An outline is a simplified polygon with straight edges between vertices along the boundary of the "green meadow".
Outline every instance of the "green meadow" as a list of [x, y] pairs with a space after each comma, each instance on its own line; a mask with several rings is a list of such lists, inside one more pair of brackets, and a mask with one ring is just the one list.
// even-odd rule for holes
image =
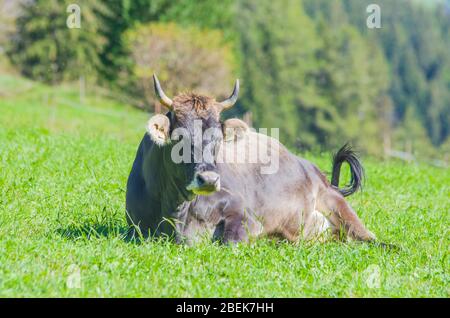
[[[347, 198], [368, 228], [382, 241], [397, 245], [401, 249], [393, 250], [355, 242], [300, 243], [296, 244], [263, 239], [247, 245], [222, 246], [208, 242], [189, 247], [162, 240], [158, 241], [131, 242], [124, 239], [127, 228], [124, 211], [126, 182], [137, 147], [143, 134], [148, 114], [113, 100], [89, 95], [81, 103], [77, 90], [70, 86], [51, 87], [11, 76], [0, 76], [0, 297], [320, 297], [448, 297], [450, 293], [449, 272], [450, 170], [421, 163], [379, 160], [363, 157], [367, 178], [363, 191]], [[318, 154], [301, 154], [329, 173], [331, 167], [331, 153]]]

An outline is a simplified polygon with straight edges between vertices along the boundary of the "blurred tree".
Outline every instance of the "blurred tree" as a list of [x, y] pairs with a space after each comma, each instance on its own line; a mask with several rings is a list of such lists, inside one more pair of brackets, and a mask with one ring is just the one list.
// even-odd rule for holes
[[129, 50], [133, 66], [132, 78], [137, 84], [138, 91], [145, 99], [149, 107], [155, 100], [152, 77], [152, 73], [157, 73], [160, 79], [164, 84], [164, 91], [172, 96], [184, 90], [193, 90], [221, 98], [227, 97], [231, 92], [234, 79], [233, 69], [234, 65], [234, 57], [230, 47], [224, 44], [222, 32], [211, 30], [207, 31], [194, 27], [180, 27], [173, 23], [159, 23], [153, 24], [141, 25], [125, 33], [125, 43]]
[[6, 45], [9, 39], [15, 28], [15, 20], [19, 14], [20, 3], [19, 1], [5, 0], [0, 0], [0, 31], [1, 29], [0, 36], [0, 54], [4, 52]]
[[67, 5], [63, 2], [55, 0], [37, 0], [23, 3], [21, 16], [17, 20], [17, 32], [8, 51], [9, 56], [24, 75], [48, 83], [57, 83], [63, 80], [73, 80], [82, 76], [88, 79], [97, 77], [97, 72], [102, 65], [99, 57], [107, 40], [102, 36], [103, 26], [102, 22], [98, 17], [98, 13], [107, 14], [107, 8], [98, 1], [78, 1], [81, 11], [81, 28], [69, 29], [65, 23], [69, 15], [66, 11]]
[[428, 157], [436, 154], [436, 150], [431, 143], [428, 137], [426, 130], [421, 123], [414, 107], [407, 107], [406, 112], [401, 124], [397, 128], [394, 134], [394, 139], [398, 149], [417, 156]]
[[13, 68], [5, 53], [10, 39], [14, 33], [15, 29], [15, 19], [19, 16], [20, 12], [20, 3], [24, 0], [0, 0], [0, 65], [0, 73], [5, 72], [14, 72]]
[[355, 28], [346, 23], [346, 14], [341, 4], [334, 1], [310, 2], [311, 6], [304, 5], [311, 13], [318, 10], [313, 16], [318, 23], [314, 24], [304, 12], [301, 1], [240, 1], [239, 6], [237, 23], [241, 41], [243, 85], [245, 89], [241, 102], [243, 106], [254, 113], [254, 119], [259, 127], [281, 127], [281, 139], [289, 144], [312, 148], [318, 145], [336, 147], [346, 140], [359, 141], [361, 148], [374, 153], [381, 153], [382, 141], [387, 138], [380, 130], [389, 111], [387, 96], [389, 84], [388, 66], [381, 52], [374, 43], [362, 38]]
[[[237, 106], [226, 115], [238, 115], [250, 110], [256, 127], [281, 127], [281, 139], [291, 145], [335, 147], [344, 140], [353, 140], [370, 152], [378, 152], [382, 139], [385, 150], [403, 142], [400, 131], [407, 122], [419, 121], [436, 147], [449, 138], [450, 127], [450, 5], [443, 3], [423, 6], [422, 1], [380, 0], [382, 29], [369, 29], [366, 25], [366, 6], [373, 2], [369, 0], [279, 0], [209, 0], [187, 1], [159, 0], [110, 0], [106, 2], [81, 0], [77, 1], [82, 11], [82, 29], [70, 29], [66, 28], [66, 1], [24, 0], [23, 14], [18, 21], [16, 34], [8, 50], [9, 56], [23, 74], [33, 78], [52, 83], [86, 76], [121, 88], [120, 92], [143, 97], [143, 84], [145, 64], [155, 62], [145, 60], [145, 56], [129, 55], [131, 35], [140, 24], [174, 22], [177, 30], [209, 34], [208, 30], [220, 30], [220, 35], [213, 37], [211, 51], [225, 49], [233, 62], [226, 60], [217, 65], [236, 64], [238, 68], [229, 67], [236, 74], [216, 78], [215, 83], [221, 82], [224, 91], [201, 84], [197, 78], [183, 78], [187, 85], [175, 84], [171, 89], [204, 87], [207, 93], [220, 95], [228, 92], [228, 84], [237, 76], [242, 79], [242, 93]], [[193, 40], [192, 46], [206, 51], [210, 41], [206, 38], [202, 41]], [[3, 18], [9, 10], [0, 12], [0, 26], [10, 28], [11, 21]], [[169, 33], [163, 40], [168, 46], [182, 39]], [[7, 41], [5, 34], [0, 33], [0, 47]], [[414, 108], [413, 115], [404, 120], [410, 108]], [[161, 79], [170, 81], [163, 70]], [[0, 0], [0, 4], [17, 2]], [[148, 96], [144, 99], [149, 103], [152, 99]], [[190, 45], [183, 42], [183, 49]]]
[[423, 3], [402, 0], [394, 1], [382, 0], [378, 1], [382, 11], [382, 28], [374, 30], [366, 28], [365, 17], [362, 13], [371, 1], [369, 0], [344, 0], [343, 3], [348, 13], [349, 21], [365, 35], [373, 37], [375, 42], [380, 44], [389, 63], [392, 81], [390, 87], [389, 92], [394, 104], [395, 123], [401, 126], [408, 107], [416, 108], [414, 112], [426, 130], [434, 145], [439, 145], [449, 136], [450, 130], [450, 65], [450, 36], [449, 32], [450, 24], [450, 10], [446, 9], [444, 2], [426, 6], [420, 5]]
[[255, 122], [259, 127], [270, 128], [275, 127], [280, 128], [280, 138], [291, 145], [295, 144], [309, 146], [316, 144], [319, 131], [314, 129], [314, 123], [318, 105], [324, 106], [324, 100], [319, 97], [309, 76], [316, 66], [315, 52], [319, 43], [315, 31], [313, 22], [304, 13], [301, 1], [286, 1], [254, 0], [252, 1], [238, 1], [237, 20], [237, 31], [240, 36], [240, 50], [243, 57], [241, 66], [243, 93], [241, 102], [244, 109], [252, 111]]
[[444, 141], [439, 150], [440, 159], [448, 166], [446, 167], [450, 166], [450, 136], [445, 140], [447, 141]]
[[[346, 24], [342, 24], [339, 18], [338, 23], [332, 27], [328, 27], [324, 21], [320, 22], [318, 28], [318, 35], [322, 42], [317, 52], [319, 64], [315, 71], [316, 84], [322, 97], [328, 101], [326, 110], [333, 125], [326, 125], [322, 128], [325, 138], [321, 143], [335, 147], [345, 140], [351, 140], [359, 144], [360, 148], [375, 154], [381, 154], [381, 141], [384, 137], [380, 129], [386, 114], [381, 111], [379, 104], [387, 94], [389, 83], [388, 67], [381, 52], [375, 45], [361, 37], [356, 29]], [[319, 126], [322, 121], [318, 121]]]
[[[114, 81], [121, 78], [121, 72], [125, 73], [129, 71], [129, 65], [126, 60], [127, 54], [123, 40], [123, 33], [127, 30], [141, 23], [158, 22], [173, 22], [179, 25], [186, 26], [195, 26], [205, 29], [218, 29], [222, 30], [223, 35], [223, 40], [228, 43], [232, 43], [236, 36], [232, 24], [234, 20], [234, 0], [207, 0], [185, 1], [161, 0], [108, 0], [108, 7], [112, 14], [103, 18], [107, 26], [105, 36], [109, 39], [104, 51], [101, 56], [102, 61], [105, 66], [102, 72], [106, 79]], [[119, 86], [130, 89], [127, 84], [119, 81]]]

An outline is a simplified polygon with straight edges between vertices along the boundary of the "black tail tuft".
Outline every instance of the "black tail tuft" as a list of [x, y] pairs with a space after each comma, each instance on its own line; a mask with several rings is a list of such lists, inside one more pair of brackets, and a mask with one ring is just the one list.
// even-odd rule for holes
[[[347, 143], [342, 147], [338, 151], [333, 157], [332, 177], [331, 184], [344, 196], [348, 196], [354, 193], [359, 190], [362, 186], [363, 181], [364, 177], [364, 171], [363, 167], [356, 154]], [[343, 162], [347, 162], [350, 167], [351, 177], [350, 184], [349, 184], [343, 188], [339, 188], [340, 169]]]

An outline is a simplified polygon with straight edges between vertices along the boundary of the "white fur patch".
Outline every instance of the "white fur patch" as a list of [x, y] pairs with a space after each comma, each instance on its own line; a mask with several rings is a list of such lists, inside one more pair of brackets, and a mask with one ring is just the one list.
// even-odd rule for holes
[[164, 115], [159, 114], [150, 118], [148, 122], [146, 128], [147, 132], [154, 143], [160, 147], [170, 143], [170, 138], [169, 134], [170, 128], [170, 120]]
[[224, 122], [224, 141], [227, 142], [235, 141], [243, 138], [245, 135], [249, 130], [249, 128], [247, 124], [241, 120], [234, 118], [230, 119], [229, 119]]

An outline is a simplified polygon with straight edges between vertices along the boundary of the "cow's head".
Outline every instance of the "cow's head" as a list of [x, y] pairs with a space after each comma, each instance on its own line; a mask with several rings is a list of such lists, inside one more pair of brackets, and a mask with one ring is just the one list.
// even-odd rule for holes
[[219, 146], [223, 142], [225, 129], [220, 120], [220, 112], [230, 108], [237, 102], [240, 81], [236, 80], [233, 92], [229, 98], [219, 103], [213, 98], [192, 93], [179, 94], [172, 99], [165, 95], [155, 74], [153, 75], [155, 92], [161, 104], [170, 110], [166, 115], [159, 114], [154, 116], [148, 121], [147, 130], [154, 143], [161, 147], [169, 148], [173, 160], [173, 154], [182, 152], [183, 162], [175, 162], [177, 171], [183, 175], [186, 182], [186, 189], [196, 194], [207, 195], [220, 190], [220, 178], [216, 165], [216, 156]]

